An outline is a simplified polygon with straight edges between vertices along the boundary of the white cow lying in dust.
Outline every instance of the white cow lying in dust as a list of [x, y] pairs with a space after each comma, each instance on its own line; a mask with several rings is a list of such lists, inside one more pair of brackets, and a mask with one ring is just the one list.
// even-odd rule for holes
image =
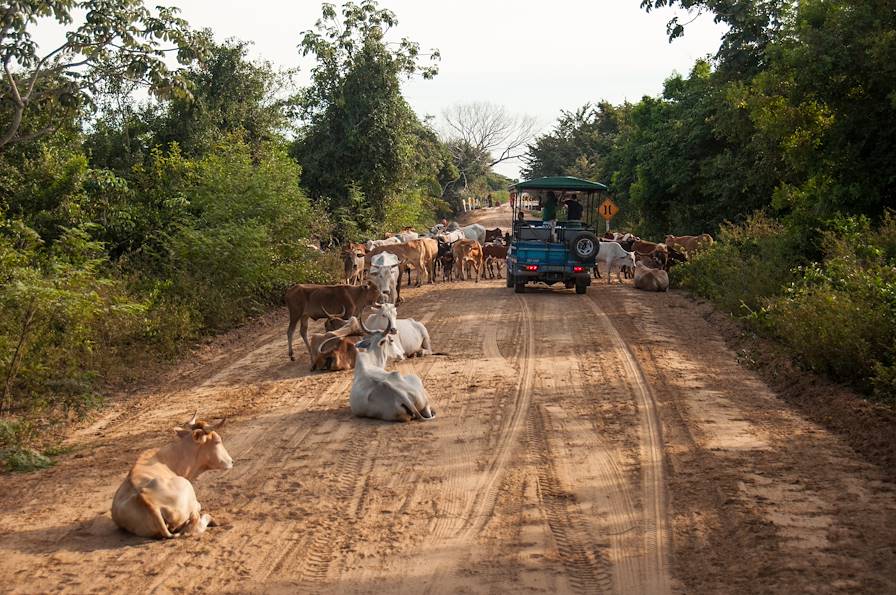
[[398, 331], [395, 340], [395, 351], [401, 354], [399, 359], [432, 355], [431, 343], [428, 331], [423, 324], [413, 319], [398, 319], [395, 304], [385, 303], [380, 306], [378, 311], [367, 317], [365, 326], [372, 330], [385, 331], [390, 328], [394, 328]]
[[224, 425], [224, 420], [213, 426], [199, 420], [195, 413], [185, 428], [174, 428], [176, 438], [164, 447], [143, 452], [114, 496], [111, 511], [113, 521], [121, 528], [141, 537], [170, 538], [176, 535], [202, 534], [208, 526], [215, 526], [215, 521], [207, 514], [200, 514], [201, 506], [197, 499], [191, 482], [208, 469], [232, 469], [233, 461], [227, 452], [217, 431]]
[[428, 420], [435, 417], [435, 411], [430, 408], [428, 396], [419, 377], [412, 375], [404, 376], [397, 372], [388, 372], [384, 369], [387, 359], [386, 351], [394, 341], [394, 329], [389, 329], [393, 332], [374, 331], [355, 346], [356, 358], [354, 379], [350, 394], [350, 405], [354, 415], [393, 421]]

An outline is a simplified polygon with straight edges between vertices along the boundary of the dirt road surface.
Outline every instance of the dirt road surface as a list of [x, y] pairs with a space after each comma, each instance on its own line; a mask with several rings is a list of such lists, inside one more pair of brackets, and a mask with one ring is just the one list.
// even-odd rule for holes
[[[599, 281], [583, 297], [566, 290], [534, 290], [518, 296], [498, 280], [445, 284], [408, 290], [399, 314], [426, 322], [440, 355], [402, 362], [397, 369], [422, 376], [438, 414], [435, 421], [397, 424], [354, 418], [347, 405], [352, 372], [310, 374], [306, 357], [290, 363], [286, 355], [286, 312], [278, 312], [224, 338], [158, 385], [116, 403], [69, 439], [73, 450], [49, 471], [0, 477], [0, 592], [153, 592], [498, 593], [896, 593], [896, 488], [837, 438], [796, 414], [739, 361], [682, 294], [649, 294]], [[204, 417], [231, 416], [222, 435], [236, 466], [229, 472], [208, 472], [195, 482], [202, 506], [225, 523], [200, 537], [148, 542], [116, 530], [108, 513], [113, 493], [140, 451], [162, 444], [197, 406]], [[507, 212], [495, 210], [480, 219], [490, 226]]]

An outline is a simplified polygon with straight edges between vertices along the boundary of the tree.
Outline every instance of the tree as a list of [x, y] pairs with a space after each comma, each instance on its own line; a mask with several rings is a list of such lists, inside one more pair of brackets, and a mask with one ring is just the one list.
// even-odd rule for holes
[[523, 149], [532, 138], [536, 127], [536, 119], [531, 116], [510, 114], [505, 107], [485, 102], [476, 102], [467, 104], [458, 104], [444, 111], [443, 116], [448, 127], [447, 140], [456, 150], [459, 158], [465, 153], [472, 156], [472, 161], [478, 166], [492, 167], [501, 162], [519, 158], [524, 154]]
[[418, 44], [405, 38], [396, 43], [387, 43], [386, 34], [398, 22], [392, 12], [378, 7], [374, 0], [366, 0], [359, 4], [345, 3], [340, 19], [333, 4], [325, 4], [315, 30], [305, 32], [301, 44], [303, 55], [314, 55], [318, 63], [312, 71], [312, 83], [301, 95], [300, 115], [306, 124], [294, 146], [293, 152], [303, 168], [303, 181], [315, 199], [328, 199], [332, 210], [355, 205], [359, 192], [376, 221], [382, 221], [389, 202], [419, 179], [414, 155], [420, 122], [401, 94], [400, 79], [418, 74], [428, 79], [436, 74], [437, 51], [430, 52], [430, 65], [421, 65], [422, 56]]
[[[158, 95], [189, 94], [180, 72], [170, 70], [165, 63], [165, 55], [175, 51], [180, 64], [188, 64], [199, 56], [208, 35], [191, 33], [186, 22], [177, 16], [177, 9], [160, 7], [153, 11], [146, 9], [140, 0], [10, 0], [0, 7], [0, 59], [3, 63], [4, 81], [0, 91], [0, 110], [6, 123], [0, 129], [0, 152], [5, 147], [45, 136], [53, 132], [60, 122], [92, 102], [92, 96], [105, 81], [118, 78], [139, 83]], [[31, 34], [38, 21], [49, 17], [68, 28], [64, 43], [46, 53], [41, 53]], [[83, 22], [74, 27], [75, 15], [84, 11]]]
[[254, 62], [248, 59], [249, 43], [233, 39], [208, 47], [203, 61], [185, 70], [182, 76], [191, 89], [191, 97], [173, 97], [163, 117], [155, 141], [160, 144], [178, 143], [186, 155], [202, 155], [223, 138], [234, 133], [242, 134], [250, 145], [255, 146], [278, 137], [288, 126], [287, 112], [291, 101], [285, 92], [292, 82], [293, 70], [278, 71], [268, 62]]

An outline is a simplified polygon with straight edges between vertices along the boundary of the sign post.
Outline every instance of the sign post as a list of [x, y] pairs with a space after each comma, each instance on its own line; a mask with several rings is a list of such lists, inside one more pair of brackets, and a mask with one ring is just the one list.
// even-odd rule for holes
[[598, 214], [605, 219], [606, 225], [606, 231], [609, 231], [610, 225], [610, 221], [620, 210], [618, 206], [608, 197], [598, 208]]

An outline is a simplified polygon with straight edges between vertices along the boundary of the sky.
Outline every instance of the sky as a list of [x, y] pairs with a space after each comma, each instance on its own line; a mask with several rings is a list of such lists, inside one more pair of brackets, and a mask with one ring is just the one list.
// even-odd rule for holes
[[[701, 16], [688, 26], [684, 37], [668, 43], [665, 24], [675, 14], [687, 15], [666, 9], [647, 13], [640, 9], [640, 0], [457, 0], [434, 2], [427, 0], [380, 0], [380, 5], [393, 11], [400, 22], [393, 34], [419, 41], [422, 49], [439, 48], [441, 55], [439, 74], [434, 80], [411, 79], [404, 84], [405, 96], [420, 117], [435, 116], [436, 122], [445, 108], [458, 103], [485, 101], [503, 105], [511, 112], [535, 116], [541, 133], [548, 132], [562, 111], [604, 99], [617, 103], [660, 93], [663, 81], [674, 72], [686, 74], [697, 59], [716, 52], [724, 29], [708, 15]], [[211, 28], [219, 42], [231, 37], [253, 42], [252, 57], [267, 59], [280, 67], [300, 67], [299, 83], [304, 84], [313, 62], [302, 58], [297, 48], [302, 32], [313, 27], [320, 14], [320, 2], [305, 0], [155, 0], [147, 3], [179, 6], [185, 19], [195, 28]], [[44, 24], [35, 37], [43, 49], [61, 34], [58, 27]], [[496, 169], [509, 177], [518, 177], [519, 161], [501, 163]]]

